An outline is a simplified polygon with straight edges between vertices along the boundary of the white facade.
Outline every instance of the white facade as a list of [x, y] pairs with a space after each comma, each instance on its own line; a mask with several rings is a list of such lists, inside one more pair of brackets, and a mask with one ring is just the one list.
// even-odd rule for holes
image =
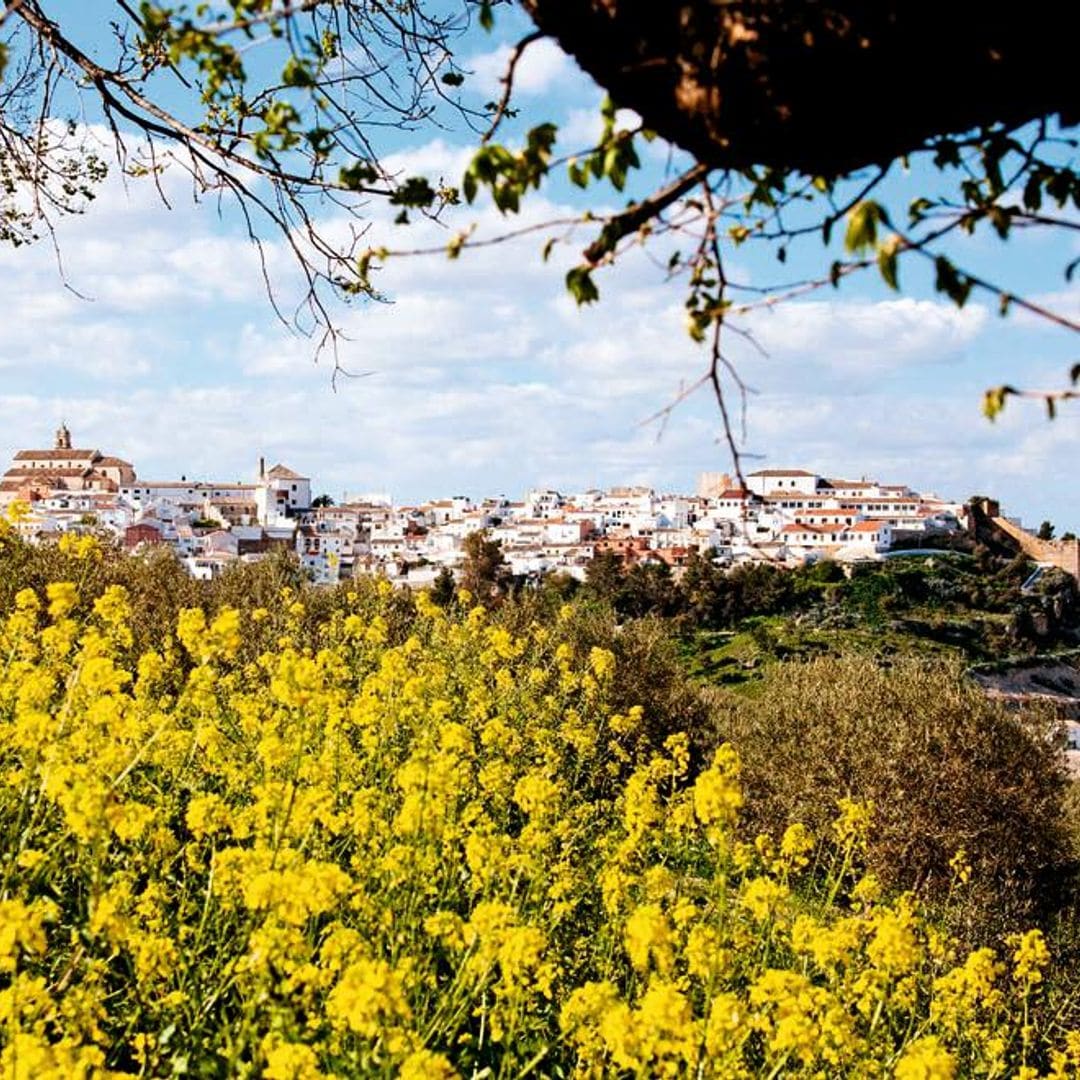
[[781, 493], [797, 492], [803, 494], [813, 494], [818, 490], [822, 477], [804, 470], [764, 469], [749, 474], [746, 478], [747, 486], [752, 493], [762, 497], [774, 492]]

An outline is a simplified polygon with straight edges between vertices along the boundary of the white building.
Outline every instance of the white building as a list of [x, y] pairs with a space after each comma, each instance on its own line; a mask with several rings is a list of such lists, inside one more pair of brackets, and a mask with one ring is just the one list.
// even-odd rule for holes
[[807, 495], [814, 494], [818, 489], [822, 478], [816, 474], [798, 469], [763, 469], [750, 473], [746, 478], [747, 486], [752, 493], [762, 497], [775, 493], [787, 493], [796, 492]]

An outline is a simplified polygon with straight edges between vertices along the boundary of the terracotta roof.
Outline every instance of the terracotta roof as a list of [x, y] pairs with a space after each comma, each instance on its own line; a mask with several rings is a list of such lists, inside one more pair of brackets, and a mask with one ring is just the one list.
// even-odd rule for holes
[[825, 534], [833, 535], [837, 532], [842, 532], [848, 526], [840, 525], [817, 525], [806, 523], [785, 525], [781, 530], [782, 533], [798, 533]]
[[918, 505], [918, 500], [913, 497], [902, 497], [898, 496], [886, 497], [868, 497], [858, 498], [857, 502], [853, 499], [849, 502], [844, 502], [844, 505], [862, 505], [879, 503], [893, 505], [899, 503], [913, 504]]
[[183, 489], [198, 493], [215, 490], [255, 491], [257, 485], [241, 483], [219, 483], [203, 481], [163, 481], [139, 480], [124, 486], [134, 489]]
[[122, 467], [133, 468], [131, 463], [114, 456], [106, 456], [94, 461], [94, 466], [98, 468], [105, 467]]
[[716, 498], [721, 499], [737, 499], [744, 500], [752, 497], [750, 492], [744, 489], [729, 489], [720, 493]]
[[282, 464], [278, 463], [269, 470], [267, 477], [273, 479], [309, 479], [290, 469]]
[[15, 455], [14, 460], [64, 460], [81, 458], [93, 460], [101, 456], [97, 450], [79, 449], [51, 449], [49, 450], [26, 450], [18, 451]]
[[877, 532], [883, 527], [883, 523], [875, 521], [862, 521], [849, 526], [848, 531], [853, 532]]
[[10, 477], [19, 477], [29, 479], [37, 479], [46, 480], [53, 477], [82, 477], [94, 474], [94, 470], [89, 467], [53, 468], [10, 468], [4, 475]]
[[748, 474], [753, 477], [788, 477], [792, 476], [803, 477], [814, 477], [816, 474], [799, 469], [764, 469]]

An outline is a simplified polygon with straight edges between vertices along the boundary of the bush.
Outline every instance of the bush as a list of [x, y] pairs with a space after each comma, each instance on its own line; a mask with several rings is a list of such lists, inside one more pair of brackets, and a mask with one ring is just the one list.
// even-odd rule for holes
[[1062, 757], [1044, 716], [1017, 713], [989, 700], [956, 666], [904, 658], [885, 669], [869, 658], [845, 657], [786, 664], [774, 670], [754, 697], [717, 696], [718, 738], [732, 741], [744, 760], [749, 816], [756, 827], [778, 835], [793, 820], [821, 830], [833, 815], [840, 796], [874, 803], [875, 829], [867, 851], [868, 864], [888, 887], [913, 889], [938, 904], [947, 898], [954, 876], [951, 860], [962, 850], [974, 873], [963, 911], [953, 913], [969, 936], [982, 937], [1055, 906], [1054, 882], [1070, 857], [1062, 807], [1066, 786]]

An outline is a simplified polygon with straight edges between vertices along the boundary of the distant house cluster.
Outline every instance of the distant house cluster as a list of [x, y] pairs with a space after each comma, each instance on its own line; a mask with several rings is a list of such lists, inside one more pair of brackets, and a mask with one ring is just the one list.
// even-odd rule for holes
[[67, 531], [103, 530], [134, 551], [153, 545], [167, 545], [195, 577], [212, 578], [232, 561], [260, 559], [276, 547], [293, 550], [318, 582], [331, 583], [362, 575], [381, 575], [398, 584], [428, 585], [444, 567], [457, 571], [464, 559], [464, 538], [480, 529], [499, 542], [512, 573], [528, 579], [559, 571], [581, 578], [598, 553], [613, 553], [626, 563], [663, 562], [677, 571], [695, 550], [729, 564], [759, 560], [793, 565], [820, 558], [853, 560], [881, 558], [902, 540], [908, 546], [924, 537], [964, 528], [964, 506], [900, 485], [828, 477], [799, 469], [762, 469], [748, 475], [742, 487], [723, 473], [702, 474], [695, 495], [659, 493], [641, 485], [568, 493], [536, 487], [518, 501], [499, 496], [475, 500], [463, 495], [402, 507], [383, 496], [358, 497], [336, 504], [312, 497], [312, 480], [282, 464], [267, 468], [261, 459], [253, 482], [140, 479], [130, 463], [94, 450], [72, 450], [70, 432], [62, 425], [50, 450], [19, 450], [0, 483], [0, 509], [18, 500], [29, 508], [18, 516], [18, 528], [28, 537], [41, 538]]

